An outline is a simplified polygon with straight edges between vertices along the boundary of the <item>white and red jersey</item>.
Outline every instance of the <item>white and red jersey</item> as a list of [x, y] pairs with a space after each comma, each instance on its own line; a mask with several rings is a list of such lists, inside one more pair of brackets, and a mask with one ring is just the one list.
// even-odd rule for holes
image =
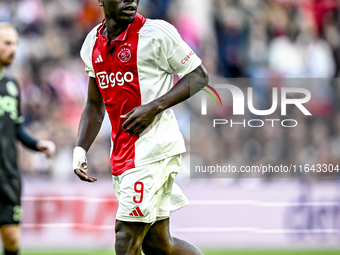
[[111, 166], [113, 175], [119, 175], [128, 169], [158, 161], [171, 156], [185, 152], [184, 140], [179, 130], [178, 123], [172, 110], [168, 109], [159, 114], [151, 125], [139, 136], [131, 136], [121, 128], [125, 120], [119, 117], [129, 112], [134, 108], [152, 101], [168, 92], [173, 85], [173, 74], [178, 74], [180, 78], [194, 70], [200, 65], [201, 61], [188, 45], [183, 41], [175, 28], [166, 21], [146, 19], [137, 13], [134, 22], [115, 40], [108, 44], [108, 38], [102, 34], [107, 34], [105, 21], [94, 28], [87, 36], [81, 50], [81, 57], [84, 62], [87, 73], [96, 80], [112, 125], [112, 131]]

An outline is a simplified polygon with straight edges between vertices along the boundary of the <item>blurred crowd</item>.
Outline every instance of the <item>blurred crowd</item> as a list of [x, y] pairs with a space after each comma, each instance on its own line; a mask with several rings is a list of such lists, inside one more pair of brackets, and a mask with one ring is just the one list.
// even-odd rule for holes
[[[299, 126], [292, 132], [279, 128], [264, 132], [257, 132], [246, 128], [239, 131], [231, 129], [214, 136], [204, 136], [206, 144], [216, 144], [221, 136], [225, 138], [224, 149], [227, 153], [218, 156], [225, 157], [225, 161], [234, 161], [233, 156], [249, 164], [260, 161], [277, 163], [288, 162], [340, 162], [340, 153], [338, 148], [340, 140], [339, 85], [335, 78], [339, 78], [340, 52], [340, 1], [335, 0], [140, 0], [139, 12], [148, 18], [157, 18], [166, 20], [175, 25], [182, 37], [195, 51], [201, 58], [211, 77], [244, 78], [320, 78], [318, 83], [308, 84], [313, 96], [310, 106], [313, 118], [299, 118]], [[14, 23], [20, 33], [20, 41], [14, 65], [6, 71], [17, 79], [21, 87], [23, 113], [26, 119], [25, 123], [36, 137], [52, 139], [57, 145], [57, 153], [53, 159], [47, 160], [40, 154], [21, 149], [20, 156], [21, 168], [26, 177], [42, 177], [51, 179], [68, 180], [75, 177], [71, 168], [72, 152], [75, 143], [80, 115], [85, 103], [87, 91], [87, 77], [79, 53], [83, 41], [88, 32], [103, 19], [102, 11], [96, 0], [0, 0], [0, 20]], [[106, 118], [100, 133], [88, 155], [92, 175], [109, 175], [110, 124]], [[204, 153], [205, 146], [196, 144], [190, 148], [190, 127], [189, 122], [190, 106], [187, 102], [175, 107], [180, 126], [189, 148], [205, 162], [211, 161], [217, 154], [204, 158], [210, 153]], [[271, 102], [267, 99], [272, 87], [263, 83], [257, 86], [252, 83], [256, 91], [258, 101], [266, 109]], [[231, 111], [228, 107], [217, 109], [217, 116]], [[184, 167], [189, 165], [189, 152], [183, 159]], [[182, 169], [184, 178], [189, 177], [189, 169]]]

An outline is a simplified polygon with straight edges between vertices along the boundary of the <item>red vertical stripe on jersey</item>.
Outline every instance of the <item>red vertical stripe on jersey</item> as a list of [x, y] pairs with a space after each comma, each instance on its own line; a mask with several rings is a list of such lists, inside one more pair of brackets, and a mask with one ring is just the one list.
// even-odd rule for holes
[[[135, 166], [135, 144], [139, 137], [130, 135], [122, 129], [122, 124], [127, 120], [119, 117], [131, 111], [132, 109], [141, 105], [141, 95], [138, 75], [137, 62], [137, 50], [139, 37], [138, 33], [140, 29], [145, 23], [146, 19], [137, 13], [134, 23], [130, 24], [127, 29], [115, 40], [109, 44], [108, 39], [101, 34], [105, 31], [105, 22], [98, 28], [97, 37], [92, 56], [92, 62], [95, 73], [98, 86], [103, 98], [104, 103], [109, 116], [112, 127], [112, 131], [111, 135], [113, 143], [113, 149], [110, 159], [113, 175], [118, 175]], [[96, 61], [98, 58], [104, 61]]]

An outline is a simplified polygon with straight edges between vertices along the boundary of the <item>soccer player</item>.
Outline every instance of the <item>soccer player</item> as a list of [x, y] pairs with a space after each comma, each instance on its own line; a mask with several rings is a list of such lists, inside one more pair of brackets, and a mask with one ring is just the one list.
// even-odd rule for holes
[[14, 80], [6, 76], [1, 72], [3, 67], [8, 66], [12, 63], [14, 56], [18, 39], [18, 35], [16, 30], [11, 24], [5, 23], [0, 23], [0, 178], [0, 229], [5, 255], [13, 255], [18, 254], [19, 244], [19, 225], [21, 214], [21, 203], [20, 199], [21, 193], [21, 179], [17, 164], [17, 156], [16, 141], [19, 140], [26, 146], [31, 149], [45, 153], [49, 157], [54, 153], [55, 145], [52, 141], [42, 140], [37, 141], [30, 137], [25, 130], [22, 124], [23, 120], [20, 109], [20, 96], [18, 86]]
[[[73, 170], [82, 181], [95, 182], [96, 178], [87, 175], [88, 168], [86, 154], [101, 127], [105, 109], [108, 113], [112, 127], [112, 145], [110, 158], [114, 190], [119, 204], [117, 213], [115, 230], [116, 234], [115, 250], [117, 255], [130, 254], [141, 254], [141, 249], [146, 255], [165, 254], [203, 254], [196, 246], [171, 236], [169, 232], [169, 213], [186, 205], [188, 201], [178, 186], [173, 182], [180, 169], [181, 153], [185, 152], [184, 141], [173, 112], [169, 107], [181, 102], [190, 97], [190, 89], [196, 81], [208, 83], [208, 75], [199, 58], [181, 38], [176, 29], [166, 21], [146, 19], [137, 12], [139, 0], [99, 0], [99, 5], [103, 8], [105, 19], [89, 33], [82, 47], [81, 54], [89, 79], [87, 101], [80, 120], [77, 142], [73, 156]], [[173, 74], [179, 74], [180, 80], [173, 86]]]

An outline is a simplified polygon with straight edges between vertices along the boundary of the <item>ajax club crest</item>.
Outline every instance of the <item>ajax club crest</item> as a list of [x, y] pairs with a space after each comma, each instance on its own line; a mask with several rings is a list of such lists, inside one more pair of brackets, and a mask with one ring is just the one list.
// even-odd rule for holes
[[129, 47], [130, 46], [132, 45], [130, 44], [125, 44], [119, 51], [117, 55], [118, 59], [123, 63], [127, 63], [131, 58], [131, 51]]

